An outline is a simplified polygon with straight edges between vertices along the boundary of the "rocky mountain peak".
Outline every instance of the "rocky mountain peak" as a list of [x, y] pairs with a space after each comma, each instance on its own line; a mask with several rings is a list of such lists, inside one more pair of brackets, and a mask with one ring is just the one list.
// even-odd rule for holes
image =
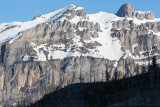
[[135, 13], [135, 9], [128, 3], [127, 3], [123, 5], [122, 5], [119, 10], [116, 14], [117, 16], [121, 17], [125, 17], [125, 16], [129, 17], [133, 17]]
[[[72, 14], [71, 15], [71, 16], [67, 18], [71, 19], [76, 16], [83, 16], [81, 17], [86, 18], [86, 13], [84, 8], [82, 8], [84, 7], [69, 5], [73, 7], [73, 9], [68, 10], [67, 14]], [[67, 15], [67, 16], [68, 16], [69, 15]]]
[[136, 18], [140, 20], [146, 19], [149, 20], [153, 20], [155, 17], [154, 13], [150, 11], [144, 12], [139, 11], [135, 11], [134, 7], [131, 6], [131, 4], [127, 3], [123, 5], [122, 5], [116, 14], [117, 16], [122, 17]]

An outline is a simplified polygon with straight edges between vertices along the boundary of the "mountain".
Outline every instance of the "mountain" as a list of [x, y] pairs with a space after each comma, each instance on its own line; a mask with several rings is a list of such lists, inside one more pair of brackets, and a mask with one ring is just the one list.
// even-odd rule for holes
[[160, 19], [156, 18], [152, 12], [145, 12], [137, 11], [129, 4], [123, 4], [115, 16], [115, 14], [105, 12], [101, 12], [94, 14], [86, 14], [85, 10], [83, 7], [71, 5], [64, 8], [45, 15], [35, 16], [32, 21], [26, 22], [22, 22], [4, 23], [0, 24], [0, 96], [0, 105], [15, 105], [19, 102], [26, 101], [36, 101], [48, 93], [53, 92], [57, 89], [62, 88], [68, 85], [81, 82], [85, 83], [106, 81], [106, 71], [111, 74], [110, 81], [113, 77], [116, 70], [121, 71], [121, 78], [124, 78], [132, 76], [136, 74], [135, 70], [136, 66], [146, 66], [150, 63], [150, 59], [155, 55], [157, 58], [157, 63], [159, 63], [159, 56], [160, 52], [159, 48], [160, 24]]

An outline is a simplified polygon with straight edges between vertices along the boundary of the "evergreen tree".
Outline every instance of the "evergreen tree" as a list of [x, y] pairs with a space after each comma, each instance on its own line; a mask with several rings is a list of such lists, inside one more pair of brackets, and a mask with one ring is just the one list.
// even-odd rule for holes
[[139, 66], [137, 65], [136, 64], [135, 71], [136, 75], [139, 75], [140, 74], [139, 70]]
[[122, 77], [122, 72], [120, 71], [118, 71], [118, 79], [121, 79]]
[[146, 67], [143, 65], [141, 69], [142, 69], [142, 72], [140, 76], [139, 80], [142, 86], [143, 82], [144, 80], [145, 82], [147, 78], [144, 76], [143, 76], [147, 71], [146, 72]]
[[149, 77], [150, 81], [150, 86], [151, 100], [152, 105], [154, 101], [153, 98], [153, 88], [155, 87], [155, 83], [157, 79], [156, 78], [157, 73], [156, 75], [156, 73], [157, 69], [156, 71], [157, 67], [156, 58], [155, 55], [152, 59], [152, 65], [149, 66], [149, 73], [150, 79]]
[[155, 55], [152, 59], [152, 65], [149, 66], [150, 77], [151, 87], [153, 87], [156, 80], [157, 80], [156, 76], [157, 78], [157, 67], [156, 58]]
[[147, 50], [147, 54], [149, 65], [150, 67], [150, 54], [148, 46], [147, 42], [148, 44], [147, 39], [146, 37], [146, 42]]
[[80, 72], [79, 79], [80, 83], [84, 82], [83, 81], [82, 74]]
[[159, 74], [160, 70], [157, 64], [156, 57], [155, 55], [152, 59], [152, 68], [153, 76], [155, 77], [152, 77], [156, 80], [154, 80], [156, 84], [159, 84], [159, 80], [160, 72]]
[[110, 80], [110, 74], [108, 70], [107, 71], [107, 67], [105, 72], [106, 76], [106, 82]]
[[152, 58], [152, 62], [153, 68], [157, 68], [156, 56], [155, 56]]
[[115, 70], [113, 78], [114, 76], [114, 80], [118, 80], [118, 70], [116, 68]]
[[142, 67], [142, 74], [146, 73], [146, 69], [144, 65]]

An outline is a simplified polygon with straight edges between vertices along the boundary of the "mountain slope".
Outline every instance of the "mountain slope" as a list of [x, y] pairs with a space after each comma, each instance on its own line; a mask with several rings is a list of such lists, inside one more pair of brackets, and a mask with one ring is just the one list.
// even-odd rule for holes
[[47, 93], [54, 91], [57, 87], [62, 88], [65, 86], [82, 81], [85, 83], [92, 82], [106, 81], [106, 70], [111, 74], [111, 80], [115, 71], [121, 71], [121, 78], [135, 75], [135, 66], [138, 65], [141, 67], [149, 63], [151, 58], [156, 55], [159, 60], [160, 49], [159, 48], [160, 24], [160, 19], [154, 18], [154, 14], [151, 12], [143, 12], [137, 11], [129, 4], [124, 4], [116, 14], [101, 12], [94, 14], [86, 14], [85, 9], [81, 7], [72, 5], [48, 14], [35, 17], [32, 21], [21, 23], [23, 22], [16, 22], [4, 24], [0, 24], [0, 70], [0, 103], [3, 105], [7, 104], [11, 105], [22, 99], [27, 99], [35, 101], [43, 96]]
[[0, 41], [1, 43], [8, 40], [15, 38], [19, 35], [17, 34], [23, 31], [34, 27], [38, 25], [39, 24], [44, 23], [49, 21], [53, 21], [59, 18], [68, 10], [71, 10], [76, 7], [74, 5], [70, 5], [70, 6], [64, 8], [53, 12], [45, 15], [41, 15], [37, 17], [34, 17], [34, 20], [26, 22], [18, 22], [8, 23], [4, 23], [0, 24], [0, 38], [1, 36]]

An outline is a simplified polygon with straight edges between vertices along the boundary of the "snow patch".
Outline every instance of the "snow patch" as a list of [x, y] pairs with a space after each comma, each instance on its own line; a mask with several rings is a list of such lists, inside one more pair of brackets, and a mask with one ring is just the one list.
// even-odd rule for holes
[[23, 59], [23, 61], [28, 61], [30, 57], [30, 56], [26, 54]]
[[134, 53], [136, 47], [138, 47], [138, 43], [137, 43], [133, 45], [132, 48], [132, 53]]
[[[102, 32], [97, 33], [99, 34], [99, 38], [91, 38], [91, 40], [87, 42], [91, 42], [91, 43], [96, 41], [97, 42], [103, 45], [101, 46], [96, 47], [96, 49], [89, 50], [91, 51], [94, 52], [92, 51], [97, 51], [96, 54], [92, 55], [95, 57], [99, 57], [111, 60], [116, 60], [118, 61], [123, 55], [123, 51], [121, 49], [122, 45], [119, 39], [115, 38], [113, 38], [109, 35], [111, 35], [112, 23], [114, 21], [120, 20], [124, 19], [116, 16], [116, 15], [109, 13], [103, 12], [99, 12], [99, 13], [88, 15], [91, 22], [98, 23], [100, 24], [101, 30]], [[104, 29], [107, 28], [109, 29]]]
[[141, 14], [148, 14], [153, 12], [150, 11], [135, 11], [136, 13]]
[[14, 37], [12, 37], [14, 38], [10, 40], [9, 43], [10, 44], [12, 44], [14, 41], [15, 40], [21, 36], [23, 34], [20, 33], [18, 34]]
[[139, 25], [144, 24], [150, 22], [154, 23], [159, 22], [160, 22], [160, 18], [156, 18], [152, 20], [145, 19], [141, 20], [140, 20], [136, 18], [132, 19], [134, 18], [131, 18], [127, 17], [126, 19], [130, 21], [132, 20], [134, 23], [134, 24]]
[[[47, 60], [46, 56], [43, 51], [48, 49], [45, 49], [46, 44], [41, 44], [43, 45], [38, 46], [34, 43], [31, 43], [31, 45], [33, 48], [37, 53], [37, 55], [34, 59], [34, 61], [46, 61]], [[45, 50], [40, 50], [43, 49]]]
[[135, 61], [135, 64], [143, 66], [146, 66], [150, 64], [152, 62], [150, 61]]

